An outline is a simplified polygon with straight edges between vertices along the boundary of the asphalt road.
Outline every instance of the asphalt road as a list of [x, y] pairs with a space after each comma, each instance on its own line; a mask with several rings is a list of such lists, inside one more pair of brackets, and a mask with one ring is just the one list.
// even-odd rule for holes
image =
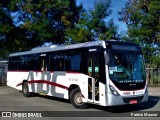
[[[148, 102], [135, 105], [130, 105], [111, 107], [104, 107], [93, 105], [88, 105], [90, 106], [86, 109], [77, 109], [72, 106], [68, 100], [65, 100], [58, 98], [53, 97], [36, 95], [36, 96], [28, 98], [24, 97], [22, 93], [19, 91], [15, 89], [11, 88], [7, 86], [0, 86], [0, 116], [2, 116], [2, 112], [11, 112], [12, 116], [12, 118], [4, 118], [0, 117], [0, 120], [3, 119], [23, 119], [19, 117], [32, 116], [36, 116], [41, 117], [42, 115], [42, 118], [37, 118], [38, 119], [36, 120], [47, 119], [52, 119], [52, 120], [56, 119], [61, 120], [61, 119], [66, 120], [71, 119], [86, 120], [86, 116], [87, 116], [87, 120], [91, 119], [92, 120], [97, 120], [97, 118], [106, 120], [106, 118], [113, 119], [113, 120], [118, 119], [116, 120], [127, 119], [139, 119], [137, 118], [144, 119], [159, 119], [159, 117], [143, 117], [147, 114], [152, 114], [160, 116], [160, 88], [149, 88], [149, 98]], [[30, 119], [35, 119], [33, 120], [37, 119], [35, 118], [22, 118], [27, 120]], [[3, 113], [3, 116], [7, 115], [5, 114], [7, 113]], [[13, 118], [13, 116], [15, 117], [17, 118]], [[18, 118], [15, 116], [19, 116]]]

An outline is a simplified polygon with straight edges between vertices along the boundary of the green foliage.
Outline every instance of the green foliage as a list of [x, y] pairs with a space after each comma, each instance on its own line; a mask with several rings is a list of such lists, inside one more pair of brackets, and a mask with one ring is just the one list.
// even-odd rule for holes
[[0, 2], [0, 35], [5, 35], [6, 34], [12, 29], [13, 25], [12, 20], [9, 15], [8, 5], [8, 1], [4, 2], [6, 1], [3, 0], [1, 1]]
[[105, 21], [106, 17], [108, 17], [111, 13], [110, 7], [111, 3], [111, 1], [109, 0], [105, 1], [96, 3], [93, 10], [83, 10], [83, 13], [82, 11], [81, 15], [80, 19], [79, 19], [77, 24], [75, 24], [74, 28], [68, 28], [66, 31], [67, 36], [68, 40], [68, 42], [73, 43], [89, 41], [97, 40], [101, 40], [116, 39], [117, 31], [118, 27], [114, 24], [113, 19], [109, 20], [109, 22], [107, 22]]
[[118, 26], [117, 27], [114, 23], [114, 20], [112, 19], [110, 19], [106, 26], [107, 29], [104, 33], [102, 32], [99, 37], [100, 40], [105, 40], [114, 39], [118, 39], [117, 33], [118, 34], [117, 32]]
[[66, 38], [69, 40], [65, 42], [69, 43], [67, 44], [81, 42], [85, 42], [89, 40], [91, 37], [91, 33], [88, 27], [89, 15], [88, 17], [87, 12], [88, 11], [82, 10], [86, 12], [82, 12], [81, 14], [81, 18], [78, 20], [77, 24], [75, 24], [73, 28], [67, 28], [65, 32], [67, 34]]
[[14, 52], [22, 51], [30, 49], [34, 47], [40, 46], [44, 44], [46, 42], [58, 43], [63, 44], [66, 39], [65, 29], [74, 27], [74, 24], [76, 24], [79, 18], [79, 13], [81, 12], [82, 6], [77, 6], [76, 4], [76, 0], [10, 0], [1, 0], [0, 3], [0, 48], [1, 46], [0, 58], [4, 58], [4, 56], [8, 56], [9, 53]]
[[128, 36], [130, 41], [141, 44], [144, 50], [143, 50], [145, 54], [145, 58], [149, 61], [150, 61], [150, 65], [154, 65], [159, 66], [159, 64], [160, 60], [158, 54], [159, 56], [160, 50], [158, 49], [160, 46], [160, 1], [158, 0], [128, 0], [125, 6], [119, 14], [121, 15], [121, 16], [120, 20], [126, 22], [128, 26]]
[[11, 3], [11, 1], [9, 0], [1, 0], [0, 3], [0, 59], [6, 59], [8, 58], [8, 54], [13, 52], [18, 51], [26, 50], [27, 45], [26, 42], [26, 30], [22, 29], [19, 27], [15, 26], [14, 19], [12, 16], [12, 12], [10, 8], [12, 8]]
[[18, 52], [28, 50], [34, 47], [41, 46], [47, 42], [55, 44], [66, 44], [82, 42], [90, 41], [95, 40], [100, 40], [105, 39], [103, 40], [113, 39], [117, 38], [117, 27], [114, 23], [113, 19], [106, 21], [106, 19], [111, 13], [110, 6], [112, 1], [108, 0], [101, 2], [97, 2], [95, 5], [93, 10], [88, 10], [83, 9], [82, 5], [76, 6], [76, 0], [1, 0], [0, 3], [0, 59], [7, 58], [9, 53]]
[[80, 7], [76, 6], [76, 4], [75, 0], [33, 0], [24, 0], [20, 2], [18, 6], [19, 9], [18, 10], [21, 14], [20, 13], [19, 21], [23, 21], [24, 23], [20, 26], [23, 28], [27, 29], [29, 33], [32, 38], [30, 39], [33, 39], [40, 45], [44, 43], [44, 42], [63, 43], [64, 43], [65, 39], [65, 34], [64, 32], [66, 28], [71, 27], [71, 29], [76, 22], [77, 22], [79, 13], [81, 9], [81, 5]]

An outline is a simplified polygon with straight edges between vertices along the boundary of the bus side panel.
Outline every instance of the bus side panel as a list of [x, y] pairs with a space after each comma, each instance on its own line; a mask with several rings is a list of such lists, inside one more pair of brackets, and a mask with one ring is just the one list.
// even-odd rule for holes
[[100, 91], [99, 89], [100, 94], [99, 92], [100, 96], [100, 102], [99, 100], [100, 104], [100, 105], [105, 106], [106, 106], [106, 85], [100, 82], [99, 85], [99, 87]]
[[27, 79], [28, 83], [30, 83], [29, 86], [29, 91], [31, 92], [38, 93], [42, 93], [46, 95], [58, 97], [66, 99], [69, 99], [69, 88], [71, 85], [75, 85], [79, 86], [80, 89], [83, 95], [86, 96], [84, 101], [87, 101], [88, 92], [88, 76], [80, 73], [68, 73], [60, 71], [58, 72], [59, 71], [52, 72], [48, 71], [44, 72], [32, 72], [32, 71], [28, 73], [28, 77], [24, 78]]
[[[89, 102], [89, 103], [93, 102], [99, 103], [99, 104], [104, 106], [106, 105], [105, 90], [105, 85], [104, 84], [100, 82], [99, 84], [99, 88], [100, 100], [98, 101], [92, 101], [89, 99], [88, 98], [88, 78], [90, 77], [84, 74], [78, 73], [54, 72], [32, 72], [34, 71], [26, 72], [10, 72], [8, 71], [7, 81], [7, 85], [11, 87], [15, 88], [19, 90], [22, 90], [22, 84], [23, 80], [27, 80], [29, 84], [29, 90], [30, 92], [39, 93], [43, 93], [50, 96], [61, 97], [59, 98], [69, 99], [69, 88], [71, 85], [75, 85], [79, 87], [84, 97], [83, 100], [85, 102]], [[15, 78], [17, 79], [12, 79]]]
[[51, 74], [51, 78], [50, 82], [54, 84], [53, 85], [49, 85], [49, 91], [48, 95], [57, 97], [61, 98], [68, 99], [68, 92], [69, 82], [66, 80], [68, 80], [66, 76], [66, 72], [55, 72]]
[[[88, 96], [85, 94], [88, 93], [87, 90], [88, 89], [87, 86], [88, 81], [87, 83], [88, 76], [84, 75], [85, 74], [81, 74], [77, 73], [79, 74], [71, 73], [66, 73], [66, 75], [62, 75], [60, 72], [60, 75], [57, 76], [56, 80], [54, 79], [51, 79], [55, 81], [51, 81], [56, 83], [61, 86], [50, 86], [50, 93], [48, 95], [54, 96], [62, 98], [69, 99], [69, 88], [71, 85], [75, 85], [79, 86], [79, 87], [81, 91], [84, 96]], [[54, 78], [54, 76], [52, 77]], [[85, 99], [84, 101], [86, 101]]]
[[29, 87], [29, 91], [32, 92], [37, 93], [42, 92], [43, 82], [40, 81], [45, 79], [43, 79], [44, 75], [43, 72], [35, 72], [31, 71], [27, 74], [29, 75], [26, 77], [26, 81], [27, 80], [29, 84], [28, 83]]
[[28, 75], [28, 72], [14, 72], [8, 71], [7, 74], [7, 86], [9, 86], [19, 90], [22, 90], [22, 86], [19, 84], [23, 83], [21, 82], [26, 79]]

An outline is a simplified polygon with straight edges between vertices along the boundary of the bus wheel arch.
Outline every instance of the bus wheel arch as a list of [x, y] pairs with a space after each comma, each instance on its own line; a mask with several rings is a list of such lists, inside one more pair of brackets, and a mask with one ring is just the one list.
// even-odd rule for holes
[[82, 98], [84, 97], [81, 92], [80, 87], [77, 85], [71, 85], [69, 88], [69, 98], [72, 105], [76, 108], [78, 108], [83, 109], [87, 107], [87, 104], [83, 102]]
[[32, 92], [29, 92], [29, 89], [27, 80], [23, 80], [22, 87], [22, 92], [25, 97], [31, 97], [32, 96]]

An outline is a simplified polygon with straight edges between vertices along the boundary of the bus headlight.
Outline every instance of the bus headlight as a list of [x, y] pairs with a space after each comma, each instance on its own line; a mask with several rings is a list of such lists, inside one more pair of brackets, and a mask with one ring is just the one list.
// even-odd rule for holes
[[119, 96], [119, 94], [113, 86], [109, 85], [109, 87], [112, 93], [113, 94], [117, 96]]

